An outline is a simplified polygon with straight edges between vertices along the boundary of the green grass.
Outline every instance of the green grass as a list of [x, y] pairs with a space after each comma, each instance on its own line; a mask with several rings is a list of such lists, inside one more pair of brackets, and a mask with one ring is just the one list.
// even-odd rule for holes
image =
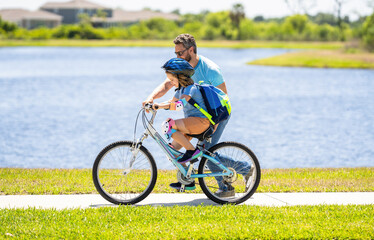
[[[174, 47], [173, 39], [167, 40], [65, 40], [67, 39], [61, 40], [54, 39], [52, 40], [0, 40], [0, 47], [30, 46], [53, 46], [76, 47], [136, 47]], [[341, 42], [313, 42], [269, 41], [211, 41], [197, 40], [198, 47], [227, 48], [282, 48], [305, 49], [341, 49], [345, 44]]]
[[259, 59], [248, 63], [248, 64], [257, 65], [286, 66], [293, 67], [303, 67], [326, 68], [355, 68], [370, 69], [374, 69], [374, 54], [366, 53], [348, 53], [335, 50], [326, 50], [322, 51], [315, 50], [313, 51], [308, 51], [288, 53], [284, 54], [263, 59]]
[[[359, 192], [374, 192], [374, 167], [370, 168], [329, 168], [331, 169], [317, 168], [283, 169], [266, 169], [262, 170], [262, 178], [257, 192]], [[10, 168], [0, 168], [0, 195], [25, 194], [72, 194], [97, 193], [92, 180], [91, 169], [32, 169]], [[159, 170], [157, 182], [153, 193], [168, 193], [175, 192], [169, 186], [170, 183], [176, 181], [176, 171], [172, 170]], [[192, 193], [202, 193], [200, 186]]]
[[[336, 205], [269, 207], [242, 205], [238, 206], [226, 205], [221, 206], [211, 205], [200, 205], [198, 206], [174, 206], [170, 207], [138, 206], [123, 206], [81, 209], [67, 209], [63, 210], [30, 208], [26, 209], [0, 209], [0, 239], [184, 239], [337, 239], [374, 239], [374, 205], [350, 205], [346, 206]], [[301, 169], [266, 169], [262, 171], [262, 179], [258, 192], [355, 191], [374, 191], [374, 168], [336, 168], [328, 169], [305, 168]], [[0, 168], [0, 194], [51, 194], [96, 193], [92, 182], [90, 169], [24, 169]], [[154, 192], [170, 192], [169, 183], [175, 180], [175, 171], [161, 170]]]
[[332, 205], [283, 207], [235, 206], [208, 206], [191, 206], [155, 207], [149, 206], [136, 207], [130, 206], [108, 207], [93, 209], [48, 210], [32, 209], [0, 209], [0, 238], [11, 239], [374, 239], [374, 205], [352, 205], [344, 206]]

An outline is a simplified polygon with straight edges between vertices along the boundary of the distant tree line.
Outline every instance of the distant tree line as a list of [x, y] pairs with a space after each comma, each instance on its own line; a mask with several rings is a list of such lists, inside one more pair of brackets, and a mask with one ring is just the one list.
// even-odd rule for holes
[[354, 22], [350, 22], [348, 17], [337, 17], [331, 14], [322, 13], [312, 16], [305, 14], [297, 14], [283, 18], [269, 19], [259, 16], [252, 19], [246, 18], [242, 4], [235, 4], [230, 11], [212, 12], [204, 11], [198, 14], [188, 14], [180, 15], [180, 21], [175, 21], [157, 18], [139, 22], [125, 27], [95, 28], [91, 25], [89, 17], [82, 15], [80, 24], [74, 25], [62, 25], [53, 29], [41, 28], [30, 30], [23, 29], [14, 24], [0, 20], [0, 39], [172, 39], [177, 35], [181, 33], [189, 33], [193, 35], [198, 39], [207, 40], [267, 40], [290, 41], [346, 41], [354, 38], [359, 39], [371, 50], [374, 50], [374, 13], [370, 16], [361, 18]]

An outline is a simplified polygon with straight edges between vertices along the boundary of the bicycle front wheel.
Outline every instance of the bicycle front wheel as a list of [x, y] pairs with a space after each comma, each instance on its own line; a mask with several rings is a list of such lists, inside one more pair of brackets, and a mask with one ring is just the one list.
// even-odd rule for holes
[[[214, 177], [208, 176], [203, 178], [199, 178], [199, 184], [204, 193], [213, 201], [220, 204], [238, 204], [243, 202], [250, 198], [254, 193], [259, 185], [261, 174], [260, 166], [256, 156], [249, 148], [242, 144], [235, 142], [222, 142], [209, 149], [209, 152], [214, 153], [216, 159], [234, 173], [232, 176], [222, 177]], [[224, 172], [217, 165], [213, 163], [207, 158], [203, 158], [200, 163], [198, 170], [199, 174], [206, 174]]]
[[132, 141], [121, 141], [109, 145], [100, 152], [95, 161], [93, 167], [93, 180], [96, 188], [100, 195], [110, 202], [117, 204], [122, 204], [127, 205], [139, 202], [148, 196], [154, 188], [157, 177], [157, 170], [155, 162], [152, 156], [146, 148], [142, 145], [137, 151]]

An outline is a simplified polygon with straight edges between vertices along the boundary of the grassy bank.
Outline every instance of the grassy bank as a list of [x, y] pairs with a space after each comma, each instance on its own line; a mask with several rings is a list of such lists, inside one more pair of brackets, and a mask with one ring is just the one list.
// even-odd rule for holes
[[[325, 169], [313, 168], [291, 169], [266, 169], [262, 170], [262, 177], [260, 185], [257, 192], [341, 192], [374, 191], [374, 167], [369, 168], [335, 168]], [[0, 168], [0, 195], [23, 194], [62, 194], [97, 193], [94, 187], [90, 169], [29, 169], [7, 168]], [[176, 181], [176, 172], [173, 170], [160, 170], [155, 188], [152, 193], [166, 193], [175, 192], [169, 186], [170, 183]], [[202, 193], [200, 186], [194, 192]]]
[[[76, 47], [169, 47], [174, 48], [173, 39], [167, 40], [59, 40], [53, 39], [55, 40], [0, 40], [0, 47], [30, 46], [53, 46]], [[341, 42], [314, 42], [270, 41], [208, 41], [200, 40], [197, 41], [198, 47], [217, 48], [271, 48], [304, 49], [341, 49], [345, 44]]]
[[33, 239], [374, 239], [374, 219], [372, 215], [374, 211], [374, 205], [358, 206], [351, 205], [347, 206], [328, 205], [314, 206], [272, 207], [246, 206], [201, 206], [193, 206], [154, 207], [150, 206], [135, 207], [127, 206], [92, 209], [54, 210], [20, 209], [0, 210], [0, 238]]
[[326, 68], [355, 68], [370, 69], [374, 69], [374, 54], [366, 53], [346, 53], [342, 51], [338, 50], [310, 50], [312, 51], [293, 52], [280, 55], [263, 59], [259, 59], [248, 63], [254, 65], [282, 66], [295, 67], [303, 67]]

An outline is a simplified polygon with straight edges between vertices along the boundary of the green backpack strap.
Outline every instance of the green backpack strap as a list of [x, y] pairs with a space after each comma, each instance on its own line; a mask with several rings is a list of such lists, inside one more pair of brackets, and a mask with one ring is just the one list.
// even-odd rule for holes
[[195, 100], [191, 97], [189, 101], [187, 102], [189, 103], [200, 111], [203, 115], [207, 117], [208, 119], [212, 124], [213, 125], [217, 124], [212, 120], [212, 116], [204, 109], [199, 106]]

